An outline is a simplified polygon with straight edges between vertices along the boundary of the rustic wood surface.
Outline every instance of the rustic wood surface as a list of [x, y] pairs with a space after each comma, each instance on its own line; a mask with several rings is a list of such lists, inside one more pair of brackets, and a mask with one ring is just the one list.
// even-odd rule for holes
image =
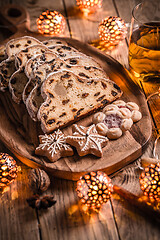
[[[159, 227], [154, 220], [149, 217], [142, 215], [140, 211], [135, 208], [116, 194], [114, 194], [111, 200], [104, 205], [99, 214], [88, 215], [83, 213], [78, 203], [78, 199], [76, 193], [76, 183], [71, 181], [58, 179], [51, 176], [51, 186], [46, 193], [54, 195], [57, 202], [53, 207], [47, 210], [36, 211], [28, 207], [26, 200], [27, 197], [32, 195], [32, 191], [28, 188], [28, 174], [29, 168], [17, 160], [18, 165], [21, 166], [21, 172], [19, 172], [18, 177], [10, 186], [9, 191], [0, 196], [0, 212], [1, 216], [0, 227], [0, 239], [6, 240], [25, 239], [23, 240], [36, 239], [50, 239], [92, 239], [126, 239], [152, 239], [156, 240], [160, 239], [160, 232]], [[1, 0], [0, 3], [1, 8], [6, 4], [12, 3], [21, 5], [27, 9], [30, 15], [31, 23], [31, 29], [36, 31], [35, 20], [45, 8], [58, 10], [66, 16], [68, 20], [68, 26], [66, 29], [65, 36], [73, 37], [84, 42], [88, 42], [94, 45], [98, 44], [98, 36], [97, 32], [98, 22], [93, 22], [83, 18], [75, 6], [75, 0], [52, 1], [48, 0], [44, 1], [40, 0], [5, 0]], [[123, 187], [138, 196], [142, 194], [139, 185], [139, 177], [140, 171], [138, 167], [139, 159], [126, 167], [112, 177], [113, 183]], [[103, 9], [107, 15], [118, 15], [123, 18], [126, 22], [130, 22], [131, 16], [131, 8], [140, 1], [130, 0], [104, 0]], [[159, 113], [158, 108], [160, 99], [156, 96], [149, 101], [149, 105], [153, 122], [153, 134], [152, 139], [148, 147], [145, 151], [143, 157], [153, 157], [152, 152], [156, 133], [155, 128], [159, 127]], [[106, 50], [103, 46], [99, 48], [112, 56], [125, 66], [128, 67], [127, 53], [128, 45], [127, 41], [123, 41], [121, 45], [112, 50]], [[143, 84], [143, 89], [147, 97], [153, 91], [158, 89], [158, 85]], [[0, 38], [1, 42], [10, 35], [10, 31], [6, 28], [0, 27], [1, 31]], [[0, 151], [10, 153], [8, 149], [1, 142], [0, 147]], [[157, 146], [157, 152], [159, 155], [160, 148], [159, 143]]]

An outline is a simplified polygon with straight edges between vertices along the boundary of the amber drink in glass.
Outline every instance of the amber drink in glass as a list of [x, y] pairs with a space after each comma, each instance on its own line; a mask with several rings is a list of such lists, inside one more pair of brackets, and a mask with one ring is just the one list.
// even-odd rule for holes
[[142, 3], [138, 4], [132, 11], [132, 17], [130, 33], [129, 52], [129, 64], [131, 73], [137, 78], [142, 81], [151, 81], [155, 80], [160, 81], [160, 0], [148, 1], [147, 0]]

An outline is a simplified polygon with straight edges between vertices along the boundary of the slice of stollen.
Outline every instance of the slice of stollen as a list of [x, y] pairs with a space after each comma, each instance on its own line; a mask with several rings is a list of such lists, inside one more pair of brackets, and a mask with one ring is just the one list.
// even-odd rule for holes
[[1, 91], [5, 91], [8, 87], [8, 83], [10, 78], [12, 75], [16, 70], [15, 66], [15, 62], [13, 58], [9, 58], [5, 60], [0, 63], [0, 89]]
[[45, 96], [45, 101], [41, 106], [38, 112], [38, 118], [41, 123], [41, 127], [43, 132], [47, 133], [51, 132], [60, 127], [60, 128], [68, 125], [76, 121], [81, 118], [86, 116], [93, 112], [99, 108], [104, 107], [108, 103], [113, 101], [121, 96], [122, 92], [116, 84], [110, 80], [96, 79], [92, 79], [82, 81], [78, 76], [71, 72], [67, 71], [59, 71], [59, 72], [49, 75], [47, 79], [43, 82], [42, 88], [43, 96]]
[[[36, 56], [40, 54], [42, 54], [46, 51], [49, 51], [47, 47], [43, 45], [36, 45], [28, 47], [27, 48], [21, 51], [17, 54], [16, 53], [16, 58], [18, 62], [19, 69], [12, 75], [9, 81], [9, 89], [12, 95], [12, 99], [17, 103], [20, 103], [22, 99], [22, 95], [25, 87], [28, 81], [28, 77], [26, 75], [24, 71], [24, 66], [25, 68], [26, 63], [31, 57]], [[56, 57], [55, 53], [54, 56]]]
[[23, 49], [25, 49], [25, 48], [33, 45], [42, 44], [39, 40], [30, 36], [25, 36], [23, 37], [22, 37], [10, 40], [6, 45], [6, 52], [8, 56], [9, 57], [13, 56]]
[[[62, 60], [57, 58], [52, 64], [45, 63], [41, 65], [36, 68], [33, 74], [37, 84], [42, 83], [50, 73], [56, 72], [62, 70], [68, 70], [79, 76], [79, 78], [85, 79], [87, 80], [93, 78], [108, 78], [107, 74], [106, 73], [102, 68], [98, 68], [94, 66], [72, 66], [67, 64], [63, 61]], [[85, 62], [85, 59], [84, 60]]]
[[[41, 95], [37, 89], [45, 80], [50, 73], [56, 72], [62, 70], [68, 70], [68, 69], [78, 76], [79, 76], [79, 81], [87, 80], [89, 85], [89, 79], [91, 83], [92, 82], [92, 78], [108, 78], [107, 74], [102, 69], [92, 66], [87, 67], [81, 66], [72, 66], [67, 64], [63, 61], [59, 59], [58, 59], [52, 64], [47, 64], [45, 63], [37, 67], [37, 70], [34, 71], [34, 84], [31, 86], [35, 85], [33, 89], [30, 93], [26, 101], [26, 107], [32, 119], [35, 121], [37, 120], [37, 113], [40, 106], [43, 102], [43, 97], [42, 99]], [[84, 61], [86, 60], [85, 58]]]
[[51, 62], [55, 60], [55, 58], [56, 54], [49, 50], [47, 52], [46, 50], [43, 54], [39, 54], [35, 56], [34, 56], [26, 62], [25, 69], [26, 76], [29, 78], [33, 76], [33, 73], [39, 65], [43, 65], [42, 64], [47, 62], [48, 63], [53, 63]]
[[[30, 80], [29, 81], [26, 85], [23, 92], [23, 100], [25, 104], [26, 102], [26, 100], [29, 95], [29, 94], [33, 88], [35, 82], [36, 82], [34, 78], [34, 72], [37, 71], [41, 72], [41, 68], [39, 71], [37, 68], [45, 62], [45, 63], [47, 62], [51, 64], [53, 60], [53, 65], [50, 66], [54, 68], [52, 69], [51, 67], [51, 70], [55, 71], [55, 69], [58, 70], [58, 63], [55, 63], [54, 59], [54, 54], [50, 52], [46, 52], [45, 55], [40, 55], [36, 57], [29, 60], [26, 64], [25, 68], [25, 72], [27, 76]], [[65, 60], [66, 67], [68, 64], [68, 68], [70, 68], [70, 66], [78, 66], [78, 65], [87, 67], [92, 66], [99, 68], [101, 68], [100, 64], [97, 63], [93, 58], [89, 57], [75, 56], [76, 57], [69, 58]], [[61, 67], [63, 67], [62, 65]], [[54, 64], [54, 67], [53, 66]], [[47, 69], [48, 71], [48, 68]]]
[[24, 36], [24, 37], [13, 39], [9, 41], [6, 45], [6, 51], [8, 58], [0, 63], [0, 90], [3, 91], [8, 87], [8, 83], [12, 74], [16, 71], [15, 62], [15, 54], [16, 54], [21, 50], [27, 47], [27, 46], [31, 46], [39, 43], [40, 45], [41, 43], [41, 42], [34, 38], [29, 36]]
[[79, 66], [77, 65], [83, 66], [90, 67], [88, 66], [93, 66], [99, 68], [101, 68], [100, 64], [96, 62], [93, 58], [86, 56], [73, 56], [75, 57], [70, 57], [66, 59], [64, 59], [65, 63], [72, 66]]
[[52, 38], [53, 39], [43, 41], [42, 43], [48, 47], [56, 45], [64, 45], [68, 46], [67, 42], [63, 40], [56, 39]]
[[0, 48], [0, 64], [3, 60], [7, 59], [6, 48], [6, 46], [5, 45], [1, 45]]
[[32, 89], [34, 88], [35, 84], [34, 74], [33, 74], [37, 67], [45, 63], [46, 63], [50, 64], [54, 62], [56, 58], [54, 53], [50, 52], [51, 51], [46, 51], [45, 53], [37, 55], [36, 57], [32, 57], [32, 58], [28, 60], [25, 66], [25, 73], [28, 78], [28, 81], [24, 88], [22, 95], [23, 102], [26, 103], [26, 99], [27, 99]]
[[48, 46], [48, 48], [58, 55], [60, 58], [65, 59], [70, 58], [68, 57], [81, 56], [86, 56], [86, 55], [80, 52], [76, 49], [70, 46], [62, 45], [55, 45], [53, 46]]
[[[15, 55], [17, 64], [19, 68], [19, 69], [23, 69], [25, 66], [27, 62], [30, 58], [35, 57], [40, 54], [42, 54], [46, 51], [50, 51], [49, 50], [45, 45], [40, 45], [41, 44], [37, 45], [34, 45], [26, 48], [22, 50]], [[56, 57], [56, 54], [55, 55]]]

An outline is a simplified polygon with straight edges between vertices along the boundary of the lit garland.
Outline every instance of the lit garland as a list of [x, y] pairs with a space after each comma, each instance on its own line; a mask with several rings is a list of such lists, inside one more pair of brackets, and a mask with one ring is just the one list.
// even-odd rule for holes
[[107, 17], [103, 20], [102, 21], [99, 25], [98, 31], [100, 39], [105, 42], [108, 43], [113, 46], [117, 45], [122, 40], [126, 37], [127, 33], [127, 28], [123, 20], [119, 17], [114, 17], [111, 16]]
[[102, 204], [107, 202], [110, 198], [113, 191], [113, 186], [111, 182], [111, 179], [104, 173], [100, 171], [95, 172], [91, 171], [93, 172], [88, 173], [81, 177], [79, 181], [77, 183], [77, 193], [81, 203], [89, 208], [94, 210], [100, 208]]
[[102, 6], [102, 1], [104, 0], [76, 0], [78, 6], [81, 11], [87, 13], [92, 13], [101, 8]]
[[56, 11], [52, 11], [48, 10], [41, 14], [37, 20], [37, 24], [38, 30], [41, 34], [56, 35], [62, 34], [64, 32], [66, 24], [65, 17], [64, 19], [63, 15]]
[[18, 170], [16, 162], [13, 158], [6, 153], [0, 153], [0, 189], [5, 187], [12, 182], [13, 182], [13, 181], [17, 176], [17, 172]]
[[159, 201], [160, 199], [160, 163], [156, 163], [158, 164], [152, 164], [149, 166], [145, 168], [140, 177], [140, 185], [143, 192], [145, 196], [147, 196], [151, 202], [156, 201], [154, 200]]

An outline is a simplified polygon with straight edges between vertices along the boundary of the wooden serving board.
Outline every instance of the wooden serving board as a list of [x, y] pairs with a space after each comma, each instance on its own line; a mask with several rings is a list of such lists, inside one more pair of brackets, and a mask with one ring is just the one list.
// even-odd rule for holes
[[[109, 141], [108, 145], [103, 150], [103, 157], [99, 158], [89, 155], [82, 157], [78, 156], [76, 152], [73, 157], [62, 158], [54, 163], [49, 162], [46, 157], [40, 157], [35, 155], [34, 152], [35, 147], [38, 146], [38, 135], [42, 133], [39, 123], [33, 122], [29, 116], [23, 103], [19, 104], [14, 103], [9, 92], [0, 93], [0, 138], [13, 153], [24, 163], [32, 167], [36, 167], [38, 166], [52, 172], [55, 176], [66, 179], [77, 180], [83, 174], [90, 171], [102, 170], [109, 174], [113, 173], [132, 161], [141, 156], [142, 152], [146, 146], [151, 136], [152, 130], [150, 116], [145, 97], [139, 88], [131, 79], [126, 69], [119, 63], [110, 56], [102, 54], [99, 50], [77, 40], [69, 38], [57, 38], [60, 39], [64, 39], [67, 43], [76, 48], [80, 51], [94, 58], [102, 67], [106, 72], [111, 80], [115, 81], [120, 86], [123, 91], [123, 96], [120, 98], [126, 101], [131, 101], [135, 102], [140, 106], [140, 110], [143, 116], [141, 120], [132, 126], [131, 131], [127, 131], [122, 137], [116, 140]], [[26, 35], [30, 35], [41, 40], [46, 40], [47, 37], [29, 31], [26, 27], [26, 23], [22, 23], [15, 27], [14, 24], [12, 29], [15, 33], [9, 38], [14, 38]], [[15, 6], [21, 13], [19, 17], [14, 17], [8, 16], [8, 9], [14, 6], [7, 6], [1, 14], [1, 19], [3, 16], [3, 21], [16, 24], [26, 18], [27, 18], [27, 14], [22, 8]], [[85, 126], [90, 125], [92, 116], [90, 116], [77, 122]], [[64, 129], [64, 133], [71, 133], [71, 126]], [[17, 18], [21, 18], [18, 21]], [[9, 40], [8, 38], [5, 42]]]

